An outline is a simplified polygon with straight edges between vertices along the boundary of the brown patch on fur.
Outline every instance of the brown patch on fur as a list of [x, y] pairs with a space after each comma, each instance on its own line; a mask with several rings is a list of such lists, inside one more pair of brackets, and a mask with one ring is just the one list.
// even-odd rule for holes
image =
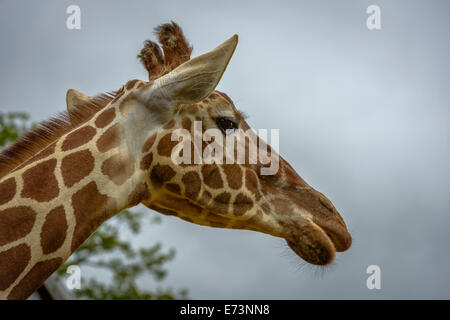
[[122, 153], [116, 154], [107, 159], [102, 163], [101, 170], [103, 174], [109, 177], [109, 179], [119, 186], [126, 182], [133, 174], [135, 170], [135, 159], [132, 155]]
[[130, 207], [132, 207], [137, 205], [143, 200], [149, 199], [151, 197], [148, 188], [147, 184], [144, 182], [142, 182], [137, 184], [135, 188], [132, 192], [128, 197], [128, 203]]
[[168, 190], [178, 195], [181, 195], [181, 189], [179, 185], [174, 183], [170, 183], [165, 186], [167, 190]]
[[[178, 154], [174, 154], [179, 158], [181, 162], [177, 164], [182, 168], [189, 167], [194, 167], [198, 165], [194, 162], [197, 156], [197, 159], [201, 159], [201, 153], [196, 151], [200, 148], [194, 148], [193, 139], [192, 137], [188, 136], [180, 135], [179, 137], [179, 141], [174, 141], [179, 144], [183, 147], [182, 148], [178, 148]], [[184, 156], [185, 157], [184, 153], [186, 151], [186, 156], [187, 158], [185, 162]]]
[[0, 184], [0, 205], [2, 205], [10, 201], [14, 196], [16, 192], [16, 182], [14, 177], [8, 179], [1, 183]]
[[61, 168], [61, 172], [64, 182], [67, 187], [72, 187], [76, 183], [80, 181], [91, 173], [94, 168], [94, 164], [95, 160], [90, 151], [88, 150], [82, 150], [68, 155], [62, 159]]
[[154, 134], [149, 137], [144, 144], [142, 148], [142, 153], [145, 153], [149, 151], [152, 147], [156, 139], [157, 135], [155, 132]]
[[94, 137], [96, 133], [96, 129], [93, 127], [88, 125], [80, 128], [69, 134], [65, 139], [62, 145], [61, 149], [62, 151], [66, 151], [74, 149], [83, 145], [87, 143]]
[[100, 193], [95, 182], [91, 182], [72, 195], [72, 206], [73, 206], [76, 223], [71, 246], [72, 251], [75, 251], [99, 226], [116, 212], [115, 200], [107, 196]]
[[231, 194], [228, 192], [223, 192], [215, 197], [213, 203], [211, 207], [214, 208], [214, 212], [225, 214], [229, 213], [229, 205], [231, 197]]
[[260, 196], [258, 188], [258, 179], [255, 172], [253, 170], [247, 169], [245, 171], [245, 185], [248, 190], [253, 194], [255, 195], [257, 201], [258, 200], [259, 200], [261, 196]]
[[33, 267], [28, 273], [14, 288], [8, 296], [7, 299], [12, 300], [25, 299], [40, 287], [44, 282], [63, 262], [63, 258], [56, 258], [44, 261], [36, 263]]
[[150, 153], [143, 157], [142, 161], [141, 159], [140, 168], [145, 171], [146, 170], [147, 170], [151, 167], [153, 160], [153, 153]]
[[197, 172], [188, 172], [184, 174], [182, 178], [182, 182], [184, 183], [186, 197], [193, 200], [196, 200], [201, 189], [201, 181], [200, 177]]
[[159, 140], [157, 148], [158, 152], [161, 156], [170, 157], [171, 155], [172, 149], [180, 142], [176, 141], [172, 141], [171, 138], [171, 133], [164, 135], [160, 140]]
[[182, 120], [182, 127], [187, 130], [190, 131], [192, 126], [192, 122], [189, 118], [185, 117]]
[[116, 96], [117, 92], [98, 95], [90, 99], [83, 104], [74, 106], [71, 110], [70, 117], [68, 112], [63, 112], [52, 118], [39, 124], [32, 130], [27, 133], [21, 138], [9, 147], [2, 151], [0, 155], [0, 178], [4, 176], [13, 169], [35, 155], [42, 150], [46, 148], [64, 135], [91, 119], [93, 115], [105, 107]]
[[188, 112], [186, 113], [192, 114], [196, 114], [198, 110], [199, 107], [198, 104], [190, 104], [186, 106], [185, 109]]
[[64, 207], [62, 206], [57, 207], [50, 211], [46, 217], [40, 236], [41, 240], [42, 249], [44, 254], [48, 254], [53, 252], [60, 248], [63, 244], [65, 239], [68, 226], [67, 224]]
[[166, 130], [173, 128], [175, 126], [175, 122], [176, 121], [172, 120], [170, 121], [164, 125], [163, 129], [167, 129]]
[[170, 166], [157, 164], [158, 165], [155, 165], [151, 171], [150, 178], [154, 186], [158, 187], [162, 185], [166, 182], [171, 180], [175, 175], [176, 174], [175, 172]]
[[103, 128], [110, 124], [115, 118], [116, 116], [116, 109], [114, 108], [108, 108], [108, 109], [104, 111], [96, 118], [95, 123], [96, 127], [99, 128]]
[[28, 264], [31, 257], [31, 251], [28, 245], [24, 244], [19, 245], [0, 253], [0, 291], [7, 289], [20, 275]]
[[222, 188], [223, 186], [223, 182], [221, 177], [220, 172], [216, 164], [207, 164], [202, 167], [202, 172], [203, 180], [205, 184], [212, 188], [217, 189]]
[[218, 195], [214, 198], [214, 201], [220, 203], [218, 204], [223, 204], [228, 205], [231, 197], [231, 194], [228, 192], [224, 192]]
[[234, 202], [233, 205], [233, 211], [234, 215], [238, 216], [242, 216], [243, 215], [249, 210], [253, 207], [253, 203], [252, 199], [241, 193], [239, 193], [236, 197]]
[[21, 197], [33, 199], [40, 202], [46, 202], [51, 200], [58, 196], [59, 192], [59, 187], [54, 172], [56, 167], [57, 159], [51, 159], [43, 162], [27, 170], [22, 174], [23, 180], [23, 188], [21, 193]]
[[211, 99], [215, 99], [219, 98], [219, 95], [217, 90], [214, 91], [207, 97]]
[[30, 232], [35, 222], [36, 216], [36, 212], [29, 207], [25, 206], [17, 206], [0, 211], [0, 246], [14, 241], [24, 237]]
[[236, 189], [240, 189], [242, 185], [242, 168], [237, 164], [224, 164], [223, 167], [222, 167], [225, 173], [228, 184], [231, 188]]
[[124, 130], [122, 126], [118, 123], [111, 127], [100, 136], [96, 143], [97, 147], [100, 152], [106, 152], [120, 145], [121, 139], [124, 133]]

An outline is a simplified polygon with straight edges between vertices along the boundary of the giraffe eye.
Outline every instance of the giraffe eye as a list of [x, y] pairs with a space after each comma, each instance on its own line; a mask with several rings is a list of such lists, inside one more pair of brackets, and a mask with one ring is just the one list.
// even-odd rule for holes
[[229, 117], [219, 117], [215, 119], [216, 121], [216, 123], [220, 130], [225, 134], [229, 134], [238, 129], [238, 125], [234, 119]]

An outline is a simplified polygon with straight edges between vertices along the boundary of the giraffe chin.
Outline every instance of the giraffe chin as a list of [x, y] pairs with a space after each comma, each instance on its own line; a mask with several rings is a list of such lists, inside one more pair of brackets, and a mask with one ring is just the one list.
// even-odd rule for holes
[[[297, 235], [286, 240], [289, 247], [301, 258], [307, 262], [314, 265], [324, 266], [330, 264], [333, 260], [336, 252], [335, 247], [331, 239], [321, 228], [316, 225], [310, 225], [312, 226], [303, 227]], [[296, 240], [290, 240], [294, 238]]]

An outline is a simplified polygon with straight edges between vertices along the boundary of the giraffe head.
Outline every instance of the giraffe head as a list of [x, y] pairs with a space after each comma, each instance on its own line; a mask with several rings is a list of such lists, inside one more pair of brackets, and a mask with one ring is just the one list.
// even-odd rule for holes
[[[325, 196], [308, 185], [284, 159], [278, 156], [277, 152], [261, 140], [255, 140], [248, 136], [240, 136], [237, 132], [247, 131], [250, 127], [229, 97], [224, 93], [215, 90], [233, 54], [238, 40], [236, 35], [206, 54], [190, 59], [192, 49], [185, 39], [181, 30], [175, 23], [163, 25], [156, 29], [163, 51], [158, 44], [148, 40], [138, 56], [149, 73], [149, 82], [134, 80], [130, 81], [121, 88], [109, 107], [119, 109], [123, 128], [115, 133], [126, 141], [127, 155], [117, 158], [108, 170], [123, 171], [123, 175], [138, 180], [137, 186], [129, 198], [129, 206], [139, 203], [166, 215], [172, 215], [193, 223], [215, 227], [253, 230], [284, 238], [295, 253], [311, 264], [326, 265], [332, 261], [336, 251], [344, 251], [351, 246], [351, 237], [341, 216], [332, 204]], [[238, 143], [242, 141], [245, 152], [244, 162], [232, 163], [226, 161], [227, 150], [220, 156], [211, 145], [224, 147], [231, 141], [236, 147], [231, 153], [232, 158], [237, 156]], [[88, 101], [90, 97], [70, 89], [67, 96], [69, 115], [74, 105]], [[205, 153], [214, 154], [215, 161], [205, 159]], [[135, 165], [139, 168], [131, 175], [128, 168]], [[258, 155], [256, 161], [249, 161], [256, 149]], [[191, 160], [180, 163], [174, 160], [182, 157]], [[205, 139], [209, 132], [215, 132], [214, 138]], [[276, 168], [267, 175], [267, 167]], [[104, 121], [109, 121], [106, 107]], [[258, 152], [264, 148], [267, 152]]]

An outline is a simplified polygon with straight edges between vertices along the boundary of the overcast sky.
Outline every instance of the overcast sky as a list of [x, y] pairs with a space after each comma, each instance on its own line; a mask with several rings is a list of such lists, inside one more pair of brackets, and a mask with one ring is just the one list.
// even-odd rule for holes
[[[90, 95], [117, 89], [128, 80], [136, 78], [145, 79], [146, 75], [136, 56], [146, 38], [154, 39], [152, 28], [171, 19], [179, 24], [194, 47], [193, 57], [208, 51], [235, 33], [239, 34], [239, 44], [218, 89], [227, 93], [238, 107], [250, 115], [248, 122], [254, 128], [280, 128], [280, 152], [306, 181], [329, 198], [343, 216], [354, 238], [350, 251], [337, 255], [336, 263], [325, 272], [309, 267], [299, 269], [302, 263], [286, 246], [283, 240], [254, 232], [201, 227], [170, 217], [164, 217], [161, 225], [151, 227], [137, 239], [137, 243], [163, 242], [165, 248], [174, 247], [178, 251], [175, 260], [167, 264], [169, 271], [165, 284], [177, 288], [187, 288], [192, 299], [297, 299], [322, 298], [333, 299], [450, 298], [450, 141], [450, 61], [450, 44], [448, 39], [450, 3], [443, 1], [196, 1], [30, 1], [0, 0], [0, 111], [27, 111], [35, 122], [43, 120], [65, 108], [65, 96], [67, 88], [75, 88]], [[381, 7], [381, 30], [369, 31], [366, 26], [366, 7], [375, 3]], [[66, 7], [75, 3], [81, 7], [81, 30], [66, 29]], [[366, 269], [370, 264], [381, 267], [381, 290], [368, 290]]]

